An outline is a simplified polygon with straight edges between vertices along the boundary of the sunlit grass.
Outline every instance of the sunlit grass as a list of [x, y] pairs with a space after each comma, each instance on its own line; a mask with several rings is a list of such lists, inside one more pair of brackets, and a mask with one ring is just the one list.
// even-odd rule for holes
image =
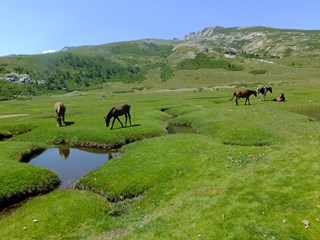
[[[64, 239], [107, 239], [113, 237], [124, 239], [315, 239], [319, 234], [318, 224], [320, 199], [318, 188], [320, 166], [318, 162], [320, 131], [319, 121], [308, 113], [318, 110], [319, 101], [318, 94], [319, 87], [309, 83], [304, 86], [297, 82], [292, 85], [274, 86], [274, 94], [268, 93], [264, 103], [252, 97], [250, 106], [245, 106], [242, 98], [237, 106], [230, 100], [234, 89], [155, 93], [128, 93], [103, 96], [104, 90], [70, 96], [36, 98], [27, 102], [7, 101], [1, 107], [2, 113], [30, 113], [26, 116], [0, 119], [0, 132], [14, 132], [12, 139], [0, 142], [0, 179], [2, 200], [12, 192], [22, 193], [27, 189], [48, 186], [57, 179], [49, 171], [18, 162], [25, 153], [38, 148], [43, 149], [60, 140], [73, 145], [112, 146], [121, 146], [122, 155], [106, 163], [83, 177], [76, 186], [81, 190], [56, 191], [30, 200], [10, 215], [2, 217], [0, 221], [0, 238], [9, 239]], [[133, 126], [122, 128], [117, 122], [113, 131], [106, 128], [103, 117], [110, 108], [125, 103], [130, 103]], [[56, 127], [53, 110], [53, 105], [58, 99], [64, 101], [67, 107], [66, 121], [71, 124], [60, 128]], [[189, 124], [197, 134], [186, 134], [166, 135], [165, 128], [169, 124]], [[287, 99], [286, 103], [276, 103], [270, 100], [284, 89]], [[310, 228], [305, 228], [302, 222], [305, 218], [311, 222]]]

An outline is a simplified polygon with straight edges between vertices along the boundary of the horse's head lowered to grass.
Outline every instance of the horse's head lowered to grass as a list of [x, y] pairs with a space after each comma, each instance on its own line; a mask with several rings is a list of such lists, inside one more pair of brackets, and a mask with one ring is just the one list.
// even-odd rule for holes
[[106, 127], [109, 127], [110, 121], [113, 116], [113, 119], [112, 124], [110, 129], [113, 129], [113, 126], [116, 119], [120, 122], [120, 123], [123, 128], [123, 125], [118, 116], [125, 115], [125, 127], [127, 124], [127, 120], [129, 117], [129, 122], [131, 127], [131, 120], [130, 109], [130, 105], [126, 104], [123, 105], [118, 107], [113, 107], [105, 117]]
[[63, 121], [64, 125], [65, 123], [65, 118], [64, 120], [65, 116], [66, 108], [64, 104], [65, 103], [60, 102], [56, 102], [54, 106], [56, 114], [57, 126], [61, 127]]

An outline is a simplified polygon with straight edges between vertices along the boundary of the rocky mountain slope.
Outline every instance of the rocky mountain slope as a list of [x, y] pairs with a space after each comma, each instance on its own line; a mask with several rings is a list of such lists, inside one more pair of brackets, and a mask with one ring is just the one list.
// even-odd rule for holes
[[279, 29], [260, 27], [246, 27], [232, 28], [210, 27], [196, 33], [194, 32], [185, 36], [184, 42], [193, 45], [199, 45], [201, 46], [206, 45], [213, 48], [220, 48], [227, 52], [241, 53], [242, 52], [264, 56], [275, 57], [279, 58], [291, 55], [310, 54], [319, 54], [320, 50], [320, 31], [307, 31], [299, 30]]
[[[55, 91], [66, 92], [78, 90], [97, 88], [103, 84], [109, 82], [139, 83], [151, 78], [164, 82], [179, 77], [187, 81], [193, 81], [192, 71], [202, 69], [223, 69], [227, 71], [237, 71], [257, 73], [266, 73], [267, 69], [253, 69], [252, 62], [246, 60], [251, 59], [256, 59], [260, 61], [276, 63], [280, 66], [306, 68], [318, 68], [320, 61], [320, 30], [314, 31], [280, 29], [261, 27], [236, 27], [232, 28], [214, 27], [209, 27], [200, 31], [187, 34], [184, 39], [165, 40], [155, 39], [148, 39], [133, 41], [113, 43], [94, 46], [65, 47], [61, 51], [49, 54], [29, 55], [15, 55], [0, 58], [0, 90], [3, 96], [10, 91], [10, 96], [28, 93], [32, 95]], [[21, 74], [27, 74], [30, 78], [30, 82], [43, 84], [29, 84], [28, 88], [22, 88], [19, 84], [9, 83], [10, 79], [4, 76]]]

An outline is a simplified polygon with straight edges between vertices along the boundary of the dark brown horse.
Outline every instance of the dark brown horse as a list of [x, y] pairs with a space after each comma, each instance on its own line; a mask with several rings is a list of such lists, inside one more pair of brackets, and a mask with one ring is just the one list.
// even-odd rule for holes
[[285, 102], [285, 97], [283, 93], [281, 93], [280, 96], [275, 97], [273, 100], [273, 101], [280, 102]]
[[246, 98], [245, 102], [245, 106], [246, 105], [248, 101], [249, 106], [250, 104], [250, 103], [249, 99], [250, 95], [254, 94], [255, 98], [257, 96], [257, 92], [254, 90], [244, 90], [246, 91], [242, 91], [234, 92], [233, 97], [229, 100], [232, 100], [235, 96], [236, 98], [236, 105], [238, 105], [238, 102], [239, 98]]
[[65, 115], [66, 109], [65, 105], [61, 102], [56, 102], [54, 106], [55, 109], [57, 122], [57, 126], [61, 127], [61, 126], [62, 121], [65, 125]]
[[125, 127], [127, 124], [127, 119], [129, 118], [130, 127], [131, 125], [130, 106], [131, 105], [125, 104], [123, 105], [118, 107], [113, 107], [105, 117], [106, 127], [109, 127], [110, 121], [113, 116], [113, 121], [110, 129], [113, 129], [113, 126], [116, 119], [120, 122], [120, 123], [123, 128], [123, 125], [118, 116], [125, 115]]

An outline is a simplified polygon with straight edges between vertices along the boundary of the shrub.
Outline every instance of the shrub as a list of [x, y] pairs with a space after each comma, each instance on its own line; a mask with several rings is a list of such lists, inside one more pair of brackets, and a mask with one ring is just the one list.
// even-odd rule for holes
[[249, 73], [256, 75], [259, 74], [265, 74], [266, 72], [266, 70], [260, 69], [253, 69], [255, 70], [251, 70]]

